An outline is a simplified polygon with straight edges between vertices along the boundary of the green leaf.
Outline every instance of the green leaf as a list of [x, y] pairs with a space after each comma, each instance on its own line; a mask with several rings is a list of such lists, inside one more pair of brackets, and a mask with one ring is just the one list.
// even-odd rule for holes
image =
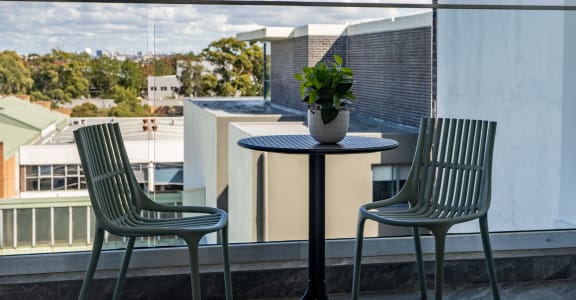
[[335, 60], [338, 65], [342, 65], [343, 61], [342, 59], [339, 55], [335, 54], [334, 57]]
[[336, 118], [339, 112], [339, 110], [335, 109], [327, 109], [329, 110], [322, 109], [321, 112], [321, 116], [324, 124], [328, 124], [329, 123]]
[[304, 80], [304, 78], [302, 74], [301, 73], [297, 73], [294, 75], [297, 80], [302, 81]]

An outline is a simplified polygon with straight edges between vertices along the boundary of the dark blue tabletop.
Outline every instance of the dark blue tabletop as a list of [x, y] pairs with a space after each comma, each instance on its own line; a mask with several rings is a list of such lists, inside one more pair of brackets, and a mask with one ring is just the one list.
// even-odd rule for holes
[[392, 139], [357, 136], [346, 136], [343, 140], [336, 144], [321, 144], [308, 135], [272, 135], [268, 136], [259, 136], [242, 139], [238, 141], [238, 145], [250, 149], [271, 152], [303, 154], [334, 154], [357, 153], [361, 153], [383, 151], [393, 149], [399, 146], [398, 142]]

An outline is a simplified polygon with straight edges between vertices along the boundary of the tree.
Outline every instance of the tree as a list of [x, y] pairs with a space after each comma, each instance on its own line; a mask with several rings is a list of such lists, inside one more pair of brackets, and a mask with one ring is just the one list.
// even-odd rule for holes
[[81, 105], [77, 106], [75, 106], [72, 110], [71, 116], [74, 117], [94, 117], [105, 116], [106, 114], [106, 110], [100, 110], [96, 105], [92, 103], [86, 102]]
[[73, 98], [84, 97], [89, 96], [89, 88], [90, 84], [88, 78], [90, 57], [86, 54], [74, 54], [54, 49], [51, 53], [43, 56], [35, 55], [31, 55], [29, 61], [32, 77], [34, 81], [32, 100], [50, 98], [56, 104], [64, 102], [68, 102]]
[[117, 85], [112, 88], [110, 95], [114, 100], [117, 105], [111, 108], [109, 112], [109, 116], [128, 117], [144, 116], [148, 115], [148, 110], [142, 105], [140, 100], [135, 89], [127, 88], [122, 87]]
[[33, 81], [29, 70], [23, 60], [19, 57], [17, 53], [13, 51], [4, 51], [0, 53], [0, 94], [27, 94], [33, 85]]
[[139, 91], [146, 86], [146, 77], [141, 67], [135, 62], [129, 60], [125, 60], [122, 64], [120, 70], [120, 77], [119, 84], [124, 87], [129, 89], [133, 89]]
[[200, 56], [196, 56], [192, 53], [187, 55], [183, 55], [176, 57], [178, 63], [178, 67], [182, 69], [181, 74], [177, 77], [181, 84], [179, 91], [178, 90], [179, 95], [190, 96], [202, 96], [201, 82], [202, 78], [203, 66], [201, 62], [202, 58]]
[[110, 97], [113, 88], [119, 83], [121, 75], [121, 63], [117, 60], [109, 57], [103, 56], [96, 59], [91, 60], [91, 69], [90, 80], [92, 87], [94, 87], [96, 91], [96, 96], [105, 97]]
[[[224, 38], [213, 42], [207, 48], [202, 51], [203, 58], [213, 64], [214, 70], [218, 78], [217, 84], [211, 92], [220, 96], [234, 96], [238, 95], [247, 96], [261, 95], [263, 84], [262, 76], [263, 72], [262, 68], [263, 52], [259, 46], [253, 43], [249, 44], [242, 41], [238, 41], [234, 38]], [[207, 81], [212, 82], [211, 78]]]

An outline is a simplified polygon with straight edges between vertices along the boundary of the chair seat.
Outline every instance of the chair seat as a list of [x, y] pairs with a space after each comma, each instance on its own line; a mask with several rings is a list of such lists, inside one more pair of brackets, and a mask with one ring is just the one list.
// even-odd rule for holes
[[417, 226], [428, 227], [425, 225], [444, 224], [454, 224], [469, 221], [481, 217], [482, 215], [476, 212], [458, 211], [451, 209], [442, 209], [429, 205], [429, 206], [412, 209], [388, 211], [390, 210], [371, 209], [361, 208], [361, 213], [367, 218], [390, 225], [401, 226]]
[[150, 235], [169, 235], [182, 233], [199, 232], [211, 232], [219, 230], [225, 227], [227, 222], [227, 215], [222, 213], [215, 214], [177, 218], [152, 219], [136, 215], [115, 220], [114, 224], [119, 227], [115, 229], [129, 236]]

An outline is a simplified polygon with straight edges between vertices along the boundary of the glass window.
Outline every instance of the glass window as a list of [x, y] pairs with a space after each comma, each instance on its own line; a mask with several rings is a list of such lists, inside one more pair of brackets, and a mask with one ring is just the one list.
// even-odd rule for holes
[[66, 189], [69, 190], [77, 190], [79, 187], [78, 181], [78, 177], [67, 177], [66, 180]]
[[67, 175], [77, 175], [78, 173], [78, 165], [67, 165], [66, 168]]
[[66, 170], [65, 165], [53, 165], [53, 176], [65, 176], [66, 174]]
[[40, 181], [40, 190], [43, 191], [51, 191], [52, 189], [52, 178], [41, 178]]
[[52, 174], [52, 166], [50, 165], [41, 165], [39, 166], [40, 172], [40, 176], [51, 176]]
[[39, 182], [37, 178], [28, 178], [30, 179], [26, 179], [26, 182], [25, 191], [38, 191], [39, 187]]
[[66, 184], [66, 179], [63, 177], [56, 177], [54, 178], [53, 179], [53, 190], [65, 190]]
[[29, 177], [34, 177], [38, 176], [38, 166], [25, 166], [26, 172], [26, 176]]

